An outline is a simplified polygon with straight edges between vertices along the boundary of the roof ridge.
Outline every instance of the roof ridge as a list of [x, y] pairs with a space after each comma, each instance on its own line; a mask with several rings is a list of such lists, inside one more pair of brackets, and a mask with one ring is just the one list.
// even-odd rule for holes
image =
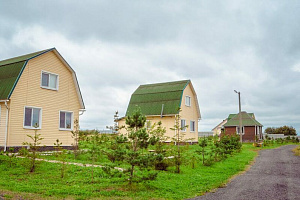
[[143, 84], [138, 87], [145, 86], [157, 85], [172, 84], [173, 83], [174, 84], [182, 82], [184, 82], [191, 81], [189, 79], [187, 80], [181, 80], [177, 81], [163, 82], [157, 83]]
[[137, 95], [152, 94], [157, 94], [171, 92], [176, 92], [184, 90], [182, 89], [175, 89], [177, 90], [172, 90], [157, 92], [143, 93], [135, 93], [137, 90], [131, 95]]
[[40, 55], [45, 52], [55, 49], [56, 48], [50, 48], [48, 49], [43, 50], [35, 52], [34, 52], [27, 54], [6, 59], [0, 61], [0, 66], [3, 66], [11, 64], [25, 61], [31, 59], [36, 56]]

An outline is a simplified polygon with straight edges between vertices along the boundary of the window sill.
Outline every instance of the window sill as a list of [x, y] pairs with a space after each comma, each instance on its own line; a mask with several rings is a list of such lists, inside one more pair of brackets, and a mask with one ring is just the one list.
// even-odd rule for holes
[[22, 127], [25, 129], [37, 130], [41, 130], [41, 127], [36, 128], [34, 127]]
[[72, 131], [72, 129], [59, 128], [59, 131]]
[[59, 91], [58, 90], [57, 88], [53, 88], [42, 86], [41, 87], [42, 89], [46, 89], [55, 91]]

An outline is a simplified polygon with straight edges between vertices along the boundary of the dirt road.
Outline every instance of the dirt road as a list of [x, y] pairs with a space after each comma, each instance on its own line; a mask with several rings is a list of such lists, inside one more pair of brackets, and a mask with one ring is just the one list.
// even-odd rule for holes
[[275, 149], [259, 151], [259, 156], [257, 157], [254, 165], [246, 173], [235, 178], [224, 188], [217, 189], [216, 192], [208, 193], [206, 195], [193, 198], [195, 200], [300, 200], [300, 157], [294, 156], [292, 151], [297, 145], [288, 145]]

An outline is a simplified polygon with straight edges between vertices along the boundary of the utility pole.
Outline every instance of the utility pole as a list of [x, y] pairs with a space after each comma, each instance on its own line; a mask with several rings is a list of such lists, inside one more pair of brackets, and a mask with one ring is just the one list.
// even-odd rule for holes
[[240, 141], [242, 144], [242, 122], [241, 107], [240, 92], [237, 92], [235, 89], [234, 92], [238, 94], [239, 102], [239, 127]]

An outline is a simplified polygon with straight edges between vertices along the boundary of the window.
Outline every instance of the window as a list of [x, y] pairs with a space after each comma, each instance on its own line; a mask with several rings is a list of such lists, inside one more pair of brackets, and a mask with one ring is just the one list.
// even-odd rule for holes
[[195, 121], [190, 121], [190, 130], [191, 132], [195, 132]]
[[[236, 128], [236, 133], [239, 134], [240, 134], [239, 129], [239, 127]], [[242, 125], [242, 135], [246, 134], [244, 132], [244, 127]]]
[[42, 128], [41, 127], [41, 108], [29, 107], [25, 107], [24, 114], [24, 128], [33, 129], [37, 128], [38, 129]]
[[61, 111], [60, 110], [60, 115], [59, 126], [60, 130], [72, 130], [73, 121], [72, 117], [73, 119], [73, 112]]
[[58, 90], [58, 75], [42, 71], [41, 83], [41, 87], [43, 88], [55, 90]]
[[191, 97], [189, 96], [185, 96], [185, 105], [187, 106], [191, 106]]
[[186, 130], [186, 121], [183, 119], [181, 119], [181, 129], [184, 133]]

